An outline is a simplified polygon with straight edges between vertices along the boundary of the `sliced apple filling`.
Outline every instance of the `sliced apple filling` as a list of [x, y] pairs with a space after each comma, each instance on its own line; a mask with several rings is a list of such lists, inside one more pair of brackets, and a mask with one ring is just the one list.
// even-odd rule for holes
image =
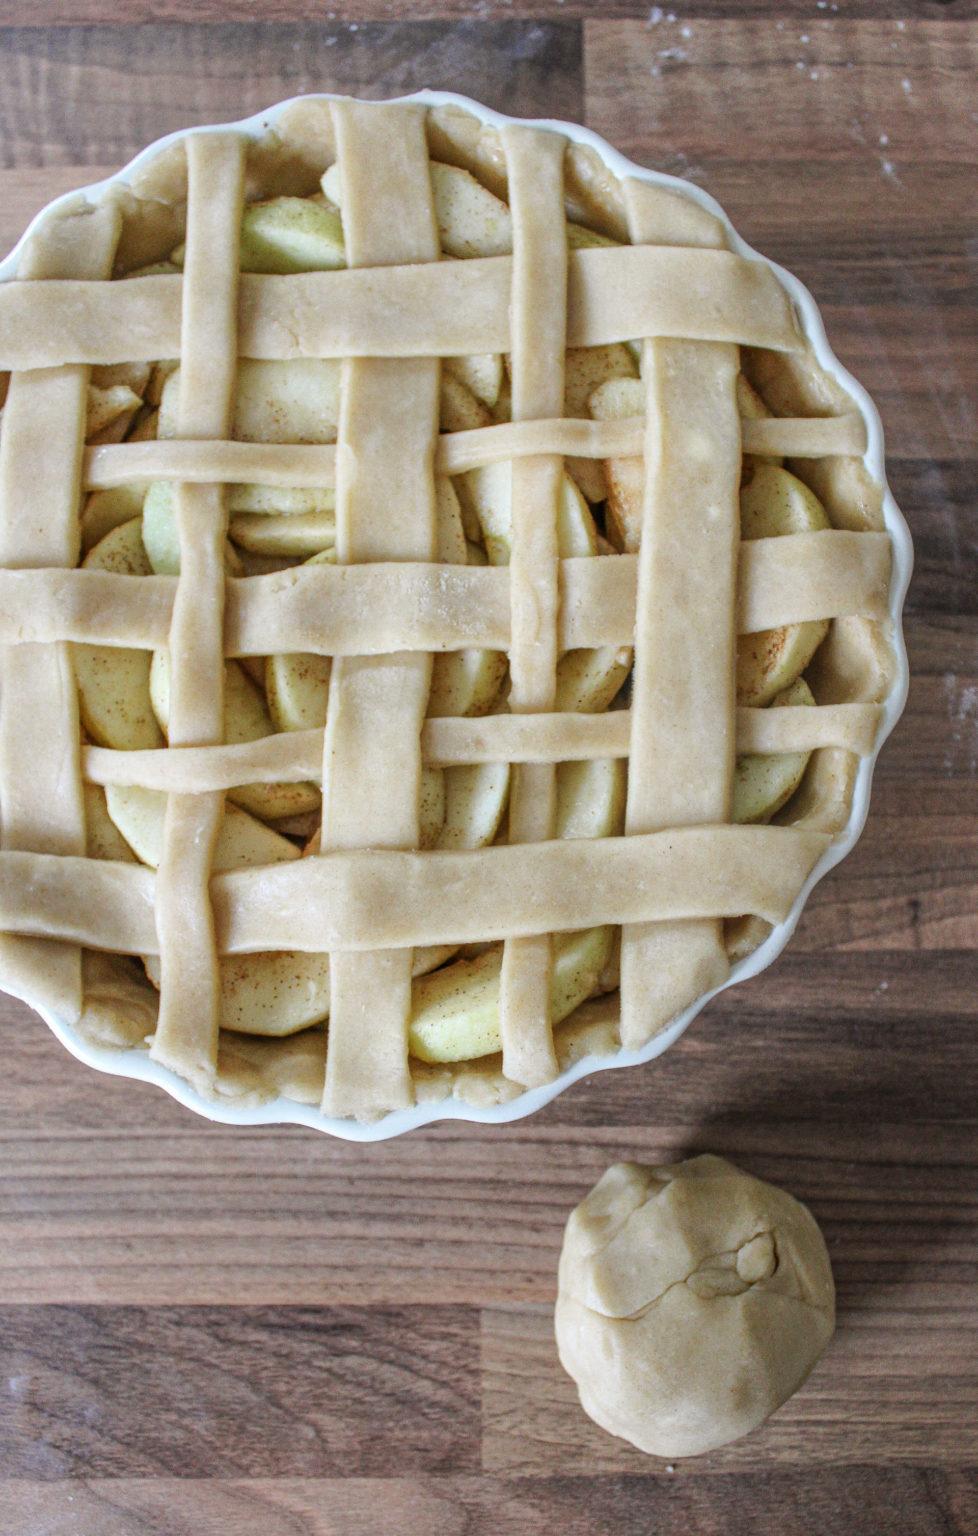
[[[472, 1060], [500, 1052], [499, 994], [503, 944], [470, 949], [445, 944], [415, 951], [410, 1052], [426, 1063]], [[242, 483], [227, 488], [226, 568], [235, 577], [336, 559], [335, 491]], [[82, 724], [92, 742], [124, 750], [164, 746], [171, 711], [169, 654], [78, 644], [74, 649]], [[329, 445], [337, 441], [341, 396], [341, 362], [309, 358], [285, 362], [241, 359], [237, 371], [232, 432], [240, 442]], [[280, 951], [227, 957], [220, 962], [222, 1027], [245, 1034], [286, 1036], [329, 1019], [329, 956]], [[230, 744], [325, 727], [330, 693], [331, 658], [312, 654], [274, 654], [226, 661], [224, 739]], [[340, 173], [332, 167], [313, 197], [279, 196], [246, 206], [241, 225], [240, 262], [244, 272], [290, 275], [345, 266]], [[637, 550], [641, 531], [644, 470], [641, 459], [568, 459], [561, 485], [557, 532], [560, 558], [607, 558]], [[178, 574], [181, 553], [169, 483], [92, 492], [81, 516], [85, 567], [135, 576]], [[248, 784], [230, 790], [213, 860], [215, 870], [276, 863], [318, 851], [319, 783]], [[510, 770], [506, 763], [423, 769], [419, 821], [420, 847], [470, 851], [506, 839]], [[512, 551], [511, 465], [505, 461], [437, 480], [437, 557], [441, 563], [507, 565]], [[180, 367], [166, 361], [94, 371], [88, 399], [88, 442], [96, 443], [177, 436]], [[443, 259], [461, 260], [512, 253], [512, 221], [508, 205], [462, 167], [434, 162], [430, 170]], [[814, 704], [803, 675], [829, 626], [809, 622], [740, 637], [737, 651], [738, 703], [777, 707]], [[563, 411], [568, 418], [614, 420], [642, 416], [645, 408], [637, 345], [619, 343], [567, 350]], [[105, 859], [134, 858], [155, 868], [161, 855], [166, 796], [145, 789], [88, 787], [89, 854]], [[758, 539], [828, 527], [819, 499], [775, 458], [745, 455], [740, 504], [742, 538]], [[554, 837], [603, 839], [622, 833], [627, 772], [621, 759], [558, 764]], [[428, 704], [429, 718], [480, 716], [507, 711], [508, 663], [503, 651], [470, 648], [434, 655]], [[510, 419], [507, 358], [493, 353], [443, 359], [439, 408], [442, 433], [470, 431]], [[568, 650], [557, 662], [555, 710], [598, 714], [621, 704], [633, 660], [628, 646]], [[605, 985], [616, 932], [604, 926], [554, 936], [550, 1003], [557, 1025]], [[733, 779], [732, 820], [760, 823], [781, 810], [801, 783], [809, 753], [739, 756]], [[607, 236], [569, 220], [570, 248], [616, 243]], [[737, 385], [742, 416], [770, 414], [743, 377]], [[158, 270], [181, 270], [184, 250], [178, 246]], [[158, 984], [159, 961], [146, 957], [146, 974]]]

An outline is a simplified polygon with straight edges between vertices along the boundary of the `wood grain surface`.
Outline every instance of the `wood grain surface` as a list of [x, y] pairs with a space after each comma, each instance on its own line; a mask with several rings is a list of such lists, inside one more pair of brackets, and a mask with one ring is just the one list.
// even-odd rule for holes
[[[295, 1129], [233, 1130], [199, 1120], [156, 1090], [91, 1073], [67, 1055], [28, 1008], [0, 1000], [0, 1531], [5, 1536], [497, 1536], [805, 1532], [975, 1536], [978, 1531], [978, 708], [978, 5], [775, 0], [645, 6], [524, 0], [406, 6], [371, 0], [327, 10], [309, 0], [5, 0], [0, 6], [0, 238], [4, 249], [52, 195], [99, 178], [167, 130], [237, 118], [287, 96], [324, 88], [380, 96], [427, 86], [465, 91], [509, 113], [584, 120], [641, 162], [689, 177], [718, 197], [749, 241], [799, 274], [819, 300], [834, 350], [876, 397], [885, 423], [891, 484], [916, 536], [917, 565], [906, 617], [913, 681], [907, 715], [880, 759], [869, 822], [857, 850], [815, 890], [791, 948], [771, 970], [716, 1000], [663, 1060], [643, 1070], [596, 1074], [532, 1119], [502, 1128], [448, 1126], [361, 1148]], [[615, 1158], [664, 1159], [704, 1150], [728, 1155], [808, 1202], [827, 1235], [839, 1289], [839, 1331], [806, 1388], [753, 1437], [704, 1458], [664, 1465], [601, 1433], [582, 1413], [552, 1346], [552, 1305], [561, 1232], [569, 1210]]]

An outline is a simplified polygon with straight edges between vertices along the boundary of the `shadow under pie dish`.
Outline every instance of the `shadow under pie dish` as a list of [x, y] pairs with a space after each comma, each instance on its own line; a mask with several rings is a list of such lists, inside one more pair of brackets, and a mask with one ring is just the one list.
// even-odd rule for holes
[[76, 1055], [104, 1069], [154, 1081], [200, 1112], [229, 1121], [294, 1121], [365, 1139], [451, 1115], [499, 1121], [529, 1112], [586, 1071], [648, 1059], [667, 1047], [714, 991], [767, 965], [786, 943], [812, 882], [850, 849], [865, 818], [874, 753], [901, 711], [907, 680], [898, 620], [911, 562], [906, 528], [886, 488], [877, 413], [829, 352], [814, 303], [797, 282], [748, 249], [700, 189], [636, 167], [576, 125], [516, 123], [459, 98], [425, 93], [391, 104], [307, 96], [241, 124], [164, 139], [111, 181], [51, 205], [0, 271], [0, 367], [9, 372], [0, 437], [0, 983], [35, 1007]]

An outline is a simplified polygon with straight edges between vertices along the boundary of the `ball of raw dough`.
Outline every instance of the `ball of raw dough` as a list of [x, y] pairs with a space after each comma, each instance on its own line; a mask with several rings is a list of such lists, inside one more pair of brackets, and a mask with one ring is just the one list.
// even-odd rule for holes
[[741, 1437], [761, 1423], [805, 1381], [834, 1331], [834, 1285], [826, 1245], [812, 1214], [784, 1190], [748, 1175], [720, 1157], [701, 1156], [659, 1168], [627, 1163], [613, 1165], [568, 1220], [560, 1262], [556, 1333], [561, 1362], [577, 1383], [582, 1407], [600, 1426], [649, 1453], [665, 1457], [695, 1456]]

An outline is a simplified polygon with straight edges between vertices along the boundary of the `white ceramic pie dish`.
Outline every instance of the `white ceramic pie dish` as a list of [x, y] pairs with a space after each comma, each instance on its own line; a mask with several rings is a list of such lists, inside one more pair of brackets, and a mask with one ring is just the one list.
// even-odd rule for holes
[[[282, 1097], [252, 1106], [206, 1100], [178, 1076], [151, 1059], [147, 1048], [103, 1049], [84, 1040], [68, 1023], [44, 1010], [39, 1010], [60, 1041], [86, 1065], [117, 1075], [154, 1083], [187, 1107], [208, 1118], [230, 1124], [294, 1123], [318, 1129], [348, 1140], [365, 1141], [383, 1139], [437, 1120], [460, 1119], [483, 1123], [502, 1123], [531, 1114], [574, 1082], [598, 1070], [643, 1064], [666, 1051], [717, 992], [759, 973], [777, 957], [790, 939], [812, 886], [851, 850], [866, 821], [875, 756], [904, 708], [909, 675], [901, 631], [901, 613], [912, 566], [912, 550], [908, 528], [886, 484], [881, 423], [872, 400], [831, 354], [815, 301], [798, 280], [757, 253], [740, 238], [717, 203], [696, 186], [635, 165], [590, 131], [572, 124], [542, 123], [595, 150], [616, 177], [634, 176], [678, 190], [724, 222], [733, 252], [766, 261], [792, 298], [816, 361], [840, 384], [864, 419], [867, 441], [865, 468], [883, 492], [883, 514], [894, 552], [889, 601], [895, 662], [893, 684], [882, 707], [882, 718], [875, 750], [859, 762], [848, 822], [816, 864], [788, 916], [751, 955], [733, 963], [724, 985], [704, 994], [639, 1051], [582, 1057], [544, 1087], [527, 1090], [513, 1100], [484, 1108], [452, 1098], [419, 1103], [410, 1109], [394, 1112], [373, 1125], [324, 1116], [316, 1107]], [[21, 249], [34, 228], [56, 208], [78, 198], [79, 191], [94, 203], [112, 183], [125, 184], [169, 143], [183, 137], [179, 132], [152, 144], [111, 179], [70, 193], [41, 211], [12, 252], [0, 264], [0, 282], [14, 278]], [[502, 126], [508, 119], [463, 97], [437, 92], [420, 92], [407, 99], [431, 106], [454, 104], [493, 126]], [[230, 127], [259, 138], [292, 103], [284, 103]]]

